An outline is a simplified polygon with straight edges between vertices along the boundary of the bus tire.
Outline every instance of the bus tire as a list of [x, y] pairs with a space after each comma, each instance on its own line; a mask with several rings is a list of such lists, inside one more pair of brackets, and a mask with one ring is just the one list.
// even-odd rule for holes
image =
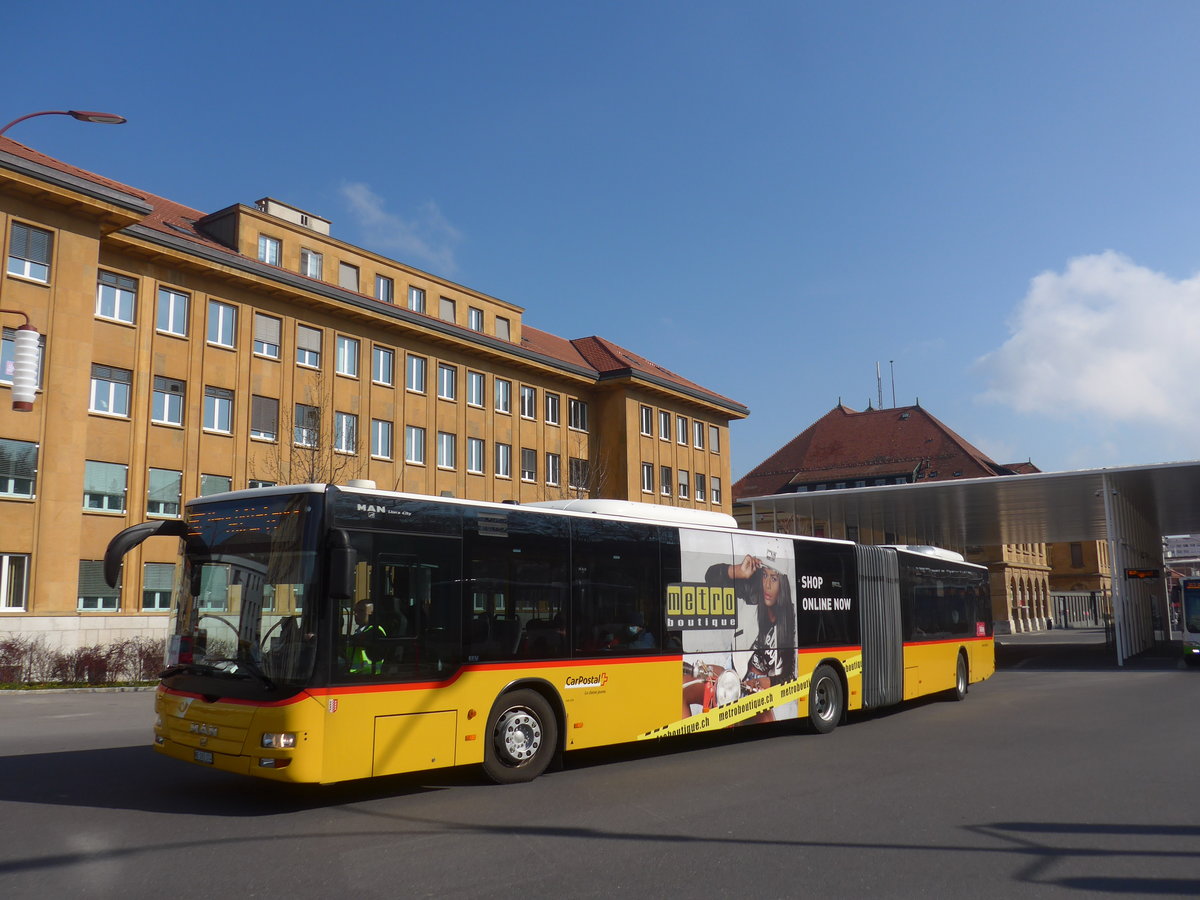
[[845, 707], [844, 693], [841, 680], [837, 672], [830, 665], [820, 664], [813, 673], [808, 698], [808, 717], [811, 730], [820, 734], [831, 733], [841, 721]]
[[956, 701], [961, 701], [966, 698], [969, 688], [969, 669], [965, 653], [960, 651], [957, 658], [954, 687], [950, 690], [950, 697]]
[[549, 704], [536, 690], [519, 689], [502, 694], [494, 704], [488, 719], [483, 768], [488, 777], [498, 784], [511, 784], [531, 781], [544, 772], [557, 751], [558, 722]]

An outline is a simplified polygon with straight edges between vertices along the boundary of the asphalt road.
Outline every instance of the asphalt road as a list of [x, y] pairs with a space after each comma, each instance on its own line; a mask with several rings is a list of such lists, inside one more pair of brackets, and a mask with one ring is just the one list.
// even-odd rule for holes
[[1200, 894], [1200, 832], [1195, 754], [1200, 742], [1200, 670], [1059, 671], [1010, 669], [973, 688], [966, 702], [925, 701], [857, 720], [827, 736], [807, 736], [778, 725], [570, 756], [566, 768], [526, 785], [494, 787], [472, 768], [339, 786], [292, 788], [228, 776], [163, 759], [148, 748], [151, 697], [146, 693], [0, 694], [0, 897], [289, 897], [605, 897], [616, 894], [663, 897], [976, 897]]

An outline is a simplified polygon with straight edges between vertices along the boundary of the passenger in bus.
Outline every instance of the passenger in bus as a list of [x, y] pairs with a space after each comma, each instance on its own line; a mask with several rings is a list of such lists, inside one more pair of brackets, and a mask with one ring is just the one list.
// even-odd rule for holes
[[386, 651], [380, 644], [387, 636], [385, 630], [373, 621], [374, 605], [371, 601], [364, 599], [358, 601], [353, 608], [353, 615], [356, 627], [348, 639], [348, 670], [350, 674], [379, 674]]

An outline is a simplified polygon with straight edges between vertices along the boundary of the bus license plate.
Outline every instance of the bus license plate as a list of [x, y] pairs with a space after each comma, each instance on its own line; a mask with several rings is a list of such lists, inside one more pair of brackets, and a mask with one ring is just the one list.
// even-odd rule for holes
[[214, 760], [213, 752], [204, 750], [194, 750], [194, 760], [199, 763], [212, 764]]

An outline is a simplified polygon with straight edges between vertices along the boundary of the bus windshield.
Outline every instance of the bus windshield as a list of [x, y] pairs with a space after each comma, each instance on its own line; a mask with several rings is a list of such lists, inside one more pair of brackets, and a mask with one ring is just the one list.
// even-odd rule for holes
[[265, 690], [308, 683], [313, 670], [317, 634], [315, 592], [317, 545], [323, 494], [271, 494], [248, 500], [199, 501], [189, 505], [183, 564], [173, 599], [173, 627], [168, 646], [166, 675], [208, 676], [253, 683]]
[[1200, 581], [1190, 581], [1184, 583], [1182, 592], [1183, 606], [1183, 622], [1186, 631], [1195, 634], [1200, 633]]

